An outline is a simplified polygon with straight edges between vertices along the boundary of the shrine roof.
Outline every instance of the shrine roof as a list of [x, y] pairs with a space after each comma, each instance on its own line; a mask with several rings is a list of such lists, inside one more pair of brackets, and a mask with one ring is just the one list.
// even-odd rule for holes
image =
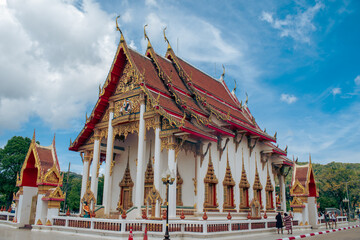
[[52, 154], [56, 154], [56, 150], [55, 152], [52, 144], [48, 147], [40, 146], [41, 145], [36, 145], [36, 150], [39, 157], [39, 160], [41, 168], [42, 171], [45, 172], [49, 169], [55, 164], [58, 165], [58, 161], [54, 155]]
[[[55, 145], [55, 135], [51, 146], [42, 146], [35, 142], [35, 130], [34, 134], [30, 144], [28, 152], [26, 156], [20, 172], [20, 176], [17, 177], [17, 186], [24, 186], [47, 185], [57, 185], [60, 180], [60, 167], [59, 162], [57, 156]], [[33, 169], [36, 168], [38, 172], [36, 176], [29, 174], [25, 179], [23, 175], [25, 170]], [[52, 181], [47, 176], [54, 172], [56, 180]], [[33, 176], [30, 179], [29, 176]]]
[[308, 178], [308, 172], [310, 169], [310, 164], [303, 165], [299, 165], [295, 164], [294, 168], [293, 183], [294, 184], [296, 180], [297, 179], [304, 187]]

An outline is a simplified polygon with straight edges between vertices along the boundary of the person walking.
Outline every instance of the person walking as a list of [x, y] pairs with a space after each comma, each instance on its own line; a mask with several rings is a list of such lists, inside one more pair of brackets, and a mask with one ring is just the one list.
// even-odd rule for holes
[[284, 221], [286, 229], [288, 232], [288, 234], [292, 234], [292, 218], [294, 218], [286, 213], [284, 213]]
[[332, 225], [332, 229], [334, 229], [334, 225], [336, 229], [336, 217], [334, 212], [332, 212], [330, 217], [331, 219]]
[[330, 229], [330, 217], [328, 212], [325, 212], [324, 217], [326, 229], [328, 229], [328, 226]]
[[276, 216], [276, 226], [278, 234], [279, 234], [280, 228], [281, 230], [281, 234], [283, 234], [283, 224], [282, 217], [280, 212], [278, 212], [278, 214]]

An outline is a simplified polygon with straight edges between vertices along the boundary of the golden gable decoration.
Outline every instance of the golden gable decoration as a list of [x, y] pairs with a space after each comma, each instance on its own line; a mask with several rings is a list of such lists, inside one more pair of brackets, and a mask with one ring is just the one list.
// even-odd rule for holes
[[43, 182], [45, 183], [49, 183], [58, 184], [58, 182], [61, 186], [63, 181], [63, 176], [61, 176], [55, 164], [54, 162], [54, 164], [47, 172], [44, 176], [43, 178]]
[[302, 195], [306, 194], [304, 186], [300, 183], [298, 179], [297, 180], [296, 178], [295, 183], [290, 190], [290, 195]]

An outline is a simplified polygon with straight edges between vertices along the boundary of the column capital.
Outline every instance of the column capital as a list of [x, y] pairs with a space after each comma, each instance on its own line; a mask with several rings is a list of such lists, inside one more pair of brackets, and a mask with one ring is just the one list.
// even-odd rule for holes
[[114, 103], [115, 102], [111, 101], [109, 103], [109, 112], [114, 112]]
[[161, 127], [161, 123], [160, 116], [161, 115], [157, 114], [155, 116], [155, 128], [160, 128]]
[[145, 94], [144, 93], [140, 93], [140, 99], [139, 97], [140, 103], [141, 104], [145, 104]]
[[173, 135], [169, 135], [171, 136], [168, 136], [168, 149], [171, 150], [175, 150], [176, 146], [175, 137]]
[[100, 130], [98, 129], [94, 129], [94, 139], [96, 140], [100, 140]]
[[91, 152], [89, 151], [85, 151], [84, 153], [84, 157], [83, 158], [84, 162], [89, 162], [91, 158]]

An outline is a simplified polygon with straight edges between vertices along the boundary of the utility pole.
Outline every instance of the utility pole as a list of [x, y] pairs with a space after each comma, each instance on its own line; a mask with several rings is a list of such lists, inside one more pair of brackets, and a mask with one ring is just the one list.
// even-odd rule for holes
[[68, 170], [67, 175], [67, 179], [65, 189], [65, 196], [64, 207], [63, 211], [65, 214], [66, 210], [66, 205], [67, 195], [68, 185], [69, 177], [70, 167], [71, 163], [69, 162]]

